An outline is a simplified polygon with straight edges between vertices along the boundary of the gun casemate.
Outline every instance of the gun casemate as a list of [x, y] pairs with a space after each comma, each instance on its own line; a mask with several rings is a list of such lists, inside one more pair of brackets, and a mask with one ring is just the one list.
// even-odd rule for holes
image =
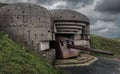
[[65, 9], [60, 9], [48, 10], [45, 8], [39, 5], [28, 3], [12, 3], [10, 4], [2, 4], [0, 7], [0, 31], [1, 31], [9, 36], [8, 37], [14, 40], [15, 42], [23, 45], [34, 52], [42, 57], [50, 63], [53, 63], [58, 66], [71, 66], [71, 64], [74, 66], [80, 66], [80, 64], [82, 65], [87, 62], [95, 61], [97, 59], [96, 58], [86, 53], [87, 54], [80, 52], [84, 50], [86, 51], [90, 51], [104, 54], [113, 55], [113, 53], [111, 52], [104, 51], [98, 50], [94, 50], [90, 48], [90, 22], [88, 18], [88, 17], [81, 13], [73, 10]]

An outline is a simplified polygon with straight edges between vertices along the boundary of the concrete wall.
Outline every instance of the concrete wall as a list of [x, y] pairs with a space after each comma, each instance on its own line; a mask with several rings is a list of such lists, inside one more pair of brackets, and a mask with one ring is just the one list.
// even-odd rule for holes
[[89, 33], [90, 29], [89, 24], [90, 24], [89, 19], [83, 14], [76, 11], [71, 10], [67, 9], [53, 9], [52, 11], [51, 9], [52, 17], [53, 21], [54, 19], [54, 25], [53, 23], [54, 27], [54, 34], [64, 34], [62, 35], [67, 34], [71, 34], [72, 37], [70, 38], [73, 38], [74, 42], [75, 45], [79, 45], [83, 46], [90, 47], [89, 40], [90, 38], [89, 37], [90, 31]]
[[5, 3], [0, 3], [0, 7], [2, 7], [9, 4]]
[[[40, 57], [41, 56], [51, 63], [52, 63], [55, 58], [55, 51], [54, 49], [48, 50], [46, 52], [46, 49], [49, 49], [49, 41], [51, 40], [55, 40], [56, 33], [57, 34], [72, 34], [69, 36], [73, 36], [70, 38], [73, 38], [75, 46], [76, 45], [80, 45], [88, 47], [90, 46], [89, 41], [89, 20], [86, 16], [78, 12], [72, 10], [62, 9], [53, 10], [49, 11], [43, 7], [42, 7], [38, 5], [26, 3], [12, 3], [14, 4], [4, 5], [4, 4], [0, 6], [0, 31], [5, 32], [3, 33], [8, 34], [9, 37], [18, 43], [19, 43], [27, 47], [32, 50], [33, 50], [37, 53], [40, 53]], [[43, 51], [44, 49], [45, 51]]]
[[[5, 32], [3, 33], [8, 34], [9, 37], [18, 43], [19, 43], [38, 53], [40, 53], [40, 57], [41, 56], [50, 63], [52, 63], [55, 59], [56, 56], [55, 51], [54, 49], [49, 49], [49, 41], [51, 40], [55, 40], [55, 36], [60, 33], [63, 34], [72, 34], [73, 36], [75, 46], [76, 45], [80, 45], [89, 47], [89, 19], [84, 15], [78, 12], [72, 10], [62, 9], [53, 10], [49, 11], [43, 7], [42, 7], [38, 5], [26, 3], [14, 3], [12, 4], [0, 4], [0, 31]], [[61, 29], [59, 28], [60, 26], [61, 28]], [[48, 49], [50, 50], [45, 50]], [[66, 25], [66, 29], [65, 27]], [[71, 32], [73, 33], [70, 33]]]
[[[8, 34], [9, 37], [14, 40], [26, 46], [31, 49], [33, 49], [37, 52], [42, 51], [40, 50], [44, 50], [44, 48], [42, 49], [40, 48], [43, 42], [44, 42], [44, 44], [48, 45], [48, 41], [51, 40], [52, 40], [51, 23], [51, 15], [48, 10], [40, 6], [32, 4], [26, 3], [13, 3], [15, 4], [11, 4], [1, 7], [0, 10], [0, 30], [7, 34]], [[49, 46], [46, 46], [45, 49], [49, 48]]]

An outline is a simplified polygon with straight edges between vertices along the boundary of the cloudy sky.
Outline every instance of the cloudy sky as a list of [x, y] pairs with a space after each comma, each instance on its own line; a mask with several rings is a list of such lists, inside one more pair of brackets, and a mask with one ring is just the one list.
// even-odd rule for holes
[[73, 9], [86, 15], [89, 17], [91, 24], [91, 34], [94, 34], [106, 37], [113, 38], [120, 38], [120, 0], [0, 0], [0, 2], [5, 3], [23, 2], [33, 3], [41, 5], [49, 9], [55, 9], [60, 8], [64, 9], [65, 8], [69, 9]]

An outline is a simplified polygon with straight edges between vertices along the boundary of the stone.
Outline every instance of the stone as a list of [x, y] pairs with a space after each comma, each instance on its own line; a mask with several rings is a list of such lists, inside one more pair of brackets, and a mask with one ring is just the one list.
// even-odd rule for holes
[[55, 49], [46, 49], [48, 50], [41, 51], [39, 54], [42, 58], [50, 64], [53, 64], [56, 58], [56, 56]]

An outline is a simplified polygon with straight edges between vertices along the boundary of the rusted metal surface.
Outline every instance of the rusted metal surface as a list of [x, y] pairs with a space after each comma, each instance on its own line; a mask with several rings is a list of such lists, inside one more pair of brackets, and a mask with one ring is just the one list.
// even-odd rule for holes
[[69, 58], [74, 57], [79, 55], [80, 50], [82, 50], [94, 52], [108, 55], [113, 55], [113, 53], [112, 52], [100, 50], [96, 49], [97, 50], [89, 48], [88, 48], [78, 45], [74, 45], [73, 40], [65, 37], [58, 37], [57, 36], [56, 41], [52, 42], [54, 44], [50, 44], [53, 45], [50, 47], [56, 49], [57, 57], [58, 58]]
[[59, 37], [55, 40], [57, 41], [52, 41], [51, 44], [51, 48], [57, 49], [56, 50], [56, 57], [59, 58], [69, 58], [73, 57], [78, 56], [80, 50], [76, 50], [73, 48], [68, 48], [67, 45], [69, 41], [69, 44], [74, 44], [70, 41], [72, 40], [67, 38], [61, 37]]
[[109, 51], [106, 51], [95, 49], [88, 48], [77, 45], [72, 45], [68, 44], [68, 46], [67, 44], [68, 48], [72, 48], [81, 50], [90, 51], [103, 54], [109, 55], [113, 55], [113, 53]]

